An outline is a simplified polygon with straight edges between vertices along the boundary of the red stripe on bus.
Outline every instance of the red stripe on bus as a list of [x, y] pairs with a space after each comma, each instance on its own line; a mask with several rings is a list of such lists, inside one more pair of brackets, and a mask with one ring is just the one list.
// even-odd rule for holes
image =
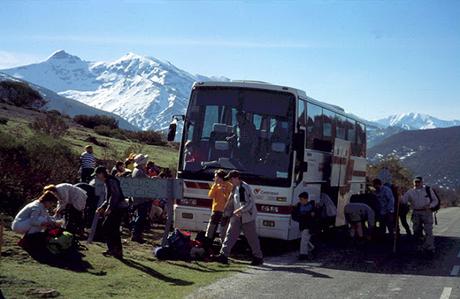
[[332, 160], [332, 164], [346, 165], [347, 163], [347, 158], [341, 157], [333, 156]]
[[210, 189], [210, 185], [207, 183], [201, 183], [197, 182], [185, 181], [185, 185], [187, 188], [198, 189], [203, 189], [208, 190]]
[[353, 171], [353, 176], [358, 177], [366, 177], [366, 171]]
[[212, 201], [211, 199], [193, 198], [183, 198], [185, 199], [177, 200], [176, 199], [176, 204], [178, 205], [189, 206], [207, 208], [211, 208], [212, 206]]
[[[290, 215], [292, 211], [292, 206], [279, 206], [263, 204], [256, 204], [257, 210], [262, 213], [281, 214], [286, 215]], [[212, 208], [212, 199], [192, 198], [185, 198], [183, 199], [175, 201], [177, 205], [188, 206], [198, 207], [203, 208]]]

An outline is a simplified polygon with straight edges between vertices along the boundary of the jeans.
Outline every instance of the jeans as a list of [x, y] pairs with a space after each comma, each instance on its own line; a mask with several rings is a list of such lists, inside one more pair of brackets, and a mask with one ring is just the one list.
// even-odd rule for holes
[[81, 182], [88, 183], [91, 181], [91, 177], [94, 171], [94, 168], [82, 168], [81, 171]]
[[137, 215], [135, 219], [134, 218], [133, 233], [133, 238], [142, 238], [142, 235], [144, 230], [147, 223], [147, 219], [149, 215], [151, 206], [153, 204], [149, 201], [143, 203], [136, 206], [134, 207], [137, 211]]
[[108, 250], [112, 253], [120, 255], [122, 254], [122, 250], [121, 235], [120, 230], [121, 222], [125, 209], [113, 209], [109, 215], [105, 219], [103, 225], [103, 229], [107, 244]]

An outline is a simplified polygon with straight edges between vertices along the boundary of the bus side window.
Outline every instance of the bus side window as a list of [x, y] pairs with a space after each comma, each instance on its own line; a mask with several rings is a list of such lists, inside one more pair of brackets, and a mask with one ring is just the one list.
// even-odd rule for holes
[[347, 118], [346, 122], [347, 136], [347, 140], [351, 142], [351, 145], [352, 155], [356, 156], [358, 153], [355, 151], [356, 147], [356, 126], [355, 121], [349, 118]]
[[297, 121], [297, 125], [300, 126], [305, 126], [305, 111], [307, 107], [306, 106], [306, 102], [302, 101], [304, 100], [299, 100], [298, 103]]
[[358, 122], [356, 127], [357, 131], [356, 136], [357, 134], [357, 156], [364, 157], [366, 157], [366, 130], [364, 125]]
[[330, 152], [331, 150], [332, 152], [332, 145], [334, 141], [336, 134], [336, 128], [335, 113], [330, 111], [326, 109], [323, 109], [323, 135], [324, 145], [322, 149], [321, 150]]
[[306, 134], [307, 140], [306, 147], [310, 149], [321, 150], [321, 141], [323, 137], [322, 111], [322, 108], [316, 105], [307, 102], [307, 130]]
[[336, 138], [340, 138], [341, 139], [346, 140], [346, 118], [343, 116], [339, 114], [337, 114], [335, 115], [336, 125]]

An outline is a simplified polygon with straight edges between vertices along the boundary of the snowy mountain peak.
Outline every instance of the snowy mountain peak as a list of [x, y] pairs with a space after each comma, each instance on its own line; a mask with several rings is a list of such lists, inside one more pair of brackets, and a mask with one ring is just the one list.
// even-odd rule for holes
[[21, 78], [54, 91], [65, 97], [77, 100], [93, 107], [117, 114], [127, 119], [130, 123], [143, 129], [161, 130], [167, 128], [173, 114], [184, 114], [192, 86], [195, 81], [211, 81], [209, 77], [191, 74], [175, 66], [170, 62], [147, 56], [143, 56], [133, 53], [128, 53], [113, 61], [107, 62], [87, 62], [60, 49], [51, 55], [48, 60], [35, 64], [4, 70], [4, 72], [12, 76]]
[[81, 59], [77, 56], [72, 55], [68, 53], [64, 50], [59, 50], [50, 55], [46, 61], [61, 60], [66, 59], [70, 60], [74, 60], [81, 61]]
[[456, 126], [460, 125], [460, 121], [458, 120], [447, 121], [436, 118], [427, 114], [413, 112], [409, 113], [402, 113], [389, 116], [389, 117], [377, 120], [376, 122], [386, 127], [390, 126], [395, 127], [399, 127], [408, 130], [426, 129], [441, 128]]

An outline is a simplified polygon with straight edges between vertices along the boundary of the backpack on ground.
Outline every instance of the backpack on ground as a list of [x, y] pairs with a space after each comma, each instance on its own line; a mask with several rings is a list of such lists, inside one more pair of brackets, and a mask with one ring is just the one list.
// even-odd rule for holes
[[433, 207], [430, 207], [431, 211], [434, 212], [435, 223], [437, 226], [437, 212], [439, 211], [441, 203], [441, 200], [437, 193], [435, 189], [431, 188], [430, 186], [426, 186], [425, 188], [428, 198], [429, 196], [430, 202], [430, 206], [434, 199], [432, 198], [431, 191], [432, 190], [438, 200], [437, 204]]
[[48, 231], [47, 242], [47, 248], [52, 254], [57, 255], [63, 254], [69, 251], [70, 249], [75, 248], [74, 237], [70, 232], [65, 231], [61, 229], [53, 229]]

